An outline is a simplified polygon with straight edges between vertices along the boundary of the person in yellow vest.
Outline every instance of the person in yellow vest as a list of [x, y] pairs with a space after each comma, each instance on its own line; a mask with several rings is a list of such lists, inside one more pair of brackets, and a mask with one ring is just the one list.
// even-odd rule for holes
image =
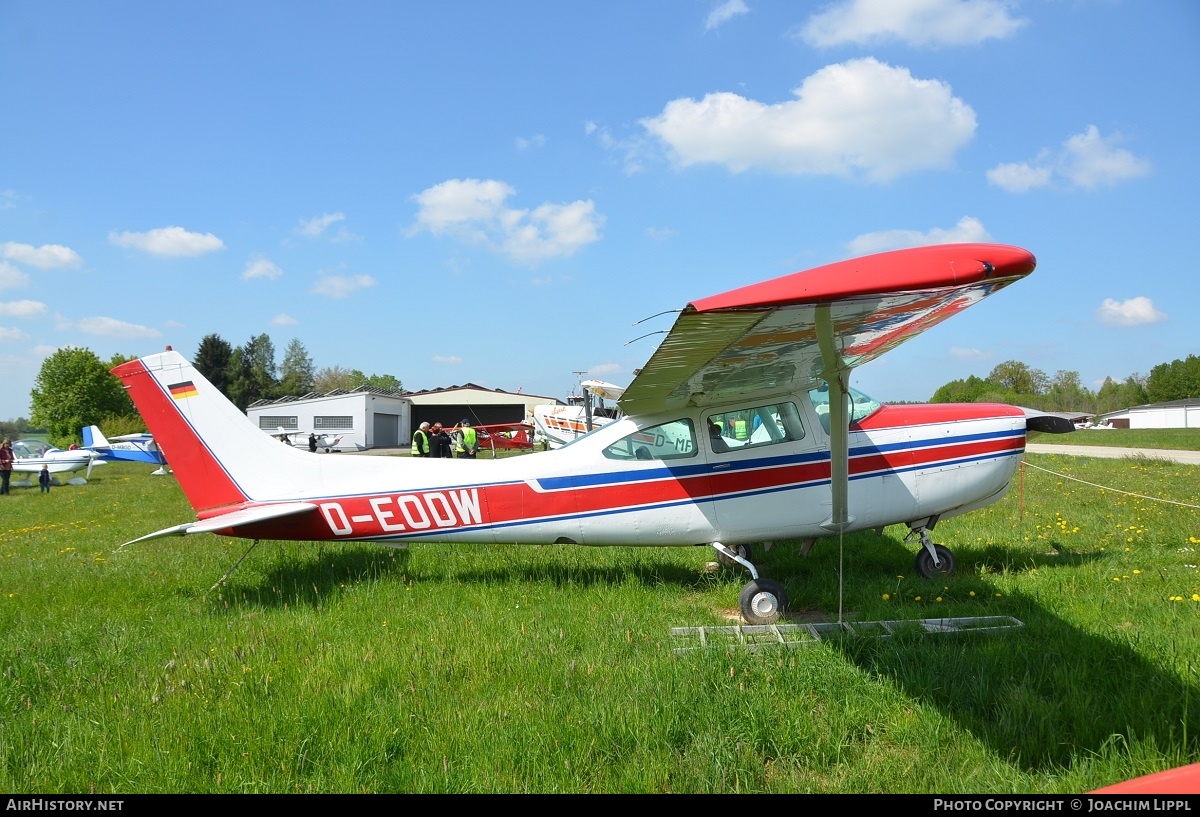
[[746, 420], [742, 417], [737, 417], [733, 423], [733, 427], [735, 439], [743, 441], [748, 438]]
[[429, 422], [422, 422], [417, 430], [413, 435], [411, 449], [411, 456], [416, 457], [429, 457], [430, 453], [430, 440], [428, 431], [430, 427]]
[[458, 458], [476, 458], [478, 447], [478, 438], [477, 433], [468, 420], [464, 419], [459, 424], [460, 428], [456, 435], [457, 443], [457, 454]]

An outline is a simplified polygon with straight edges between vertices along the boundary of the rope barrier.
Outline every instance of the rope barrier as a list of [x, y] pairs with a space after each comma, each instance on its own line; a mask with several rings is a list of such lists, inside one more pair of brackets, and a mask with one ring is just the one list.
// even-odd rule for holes
[[1082, 483], [1091, 487], [1152, 501], [1166, 503], [1194, 509], [1200, 509], [1200, 505], [1159, 498], [1121, 490], [1091, 482], [1067, 475], [1034, 465], [1025, 460], [1023, 464], [1028, 467], [1065, 479]]

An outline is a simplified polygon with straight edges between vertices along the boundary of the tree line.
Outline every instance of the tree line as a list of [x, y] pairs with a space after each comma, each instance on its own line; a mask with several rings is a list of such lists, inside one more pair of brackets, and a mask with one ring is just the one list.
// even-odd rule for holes
[[1200, 357], [1191, 354], [1185, 359], [1159, 364], [1145, 377], [1133, 373], [1120, 383], [1109, 376], [1096, 392], [1083, 386], [1078, 372], [1060, 370], [1052, 377], [1019, 361], [1011, 360], [997, 365], [986, 378], [971, 376], [964, 380], [955, 380], [940, 387], [930, 399], [931, 403], [989, 402], [1019, 405], [1044, 411], [1077, 411], [1092, 414], [1104, 414], [1134, 406], [1200, 397]]
[[244, 345], [235, 348], [217, 334], [206, 335], [201, 341], [193, 362], [196, 368], [243, 412], [256, 401], [290, 396], [299, 397], [312, 393], [325, 393], [336, 389], [349, 390], [364, 386], [399, 392], [404, 391], [401, 379], [389, 374], [367, 374], [357, 369], [345, 369], [338, 365], [317, 369], [302, 342], [296, 338], [291, 340], [285, 350], [282, 362], [276, 367], [274, 344], [266, 333], [251, 337]]
[[[1200, 397], [1200, 357], [1193, 356], [1155, 366], [1146, 378], [1133, 373], [1122, 382], [1108, 378], [1096, 392], [1084, 387], [1077, 372], [1060, 370], [1053, 377], [1013, 359], [997, 365], [985, 379], [974, 376], [945, 384], [934, 393], [929, 402], [1000, 402], [1048, 411], [1076, 411], [1099, 414], [1145, 404]], [[87, 348], [61, 348], [44, 360], [31, 394], [31, 417], [0, 422], [0, 437], [16, 438], [30, 431], [45, 431], [51, 442], [61, 447], [80, 442], [80, 428], [96, 423], [110, 436], [146, 430], [123, 386], [109, 370], [136, 357], [118, 354], [104, 361]], [[404, 390], [400, 379], [390, 374], [370, 374], [336, 365], [317, 370], [302, 341], [291, 339], [278, 367], [273, 343], [267, 334], [258, 335], [236, 348], [215, 333], [204, 336], [192, 361], [198, 370], [243, 411], [258, 400], [353, 389], [364, 386], [399, 392]]]
[[[104, 361], [88, 348], [69, 347], [58, 350], [44, 360], [31, 393], [31, 417], [0, 422], [0, 437], [16, 438], [30, 431], [45, 431], [51, 443], [62, 448], [81, 441], [81, 428], [95, 423], [109, 437], [146, 430], [119, 379], [109, 373], [111, 369], [136, 357], [118, 354]], [[336, 365], [317, 370], [303, 343], [298, 339], [291, 340], [278, 367], [274, 344], [266, 333], [254, 336], [236, 348], [217, 334], [205, 335], [193, 359], [194, 366], [242, 411], [256, 401], [341, 389], [349, 391], [364, 385], [399, 392], [404, 390], [400, 379], [390, 374], [368, 374]]]

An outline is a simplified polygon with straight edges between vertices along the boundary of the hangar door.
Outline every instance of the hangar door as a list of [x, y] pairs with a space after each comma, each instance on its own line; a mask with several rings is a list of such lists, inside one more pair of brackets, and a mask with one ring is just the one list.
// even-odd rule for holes
[[399, 445], [399, 434], [400, 416], [395, 414], [373, 413], [373, 447], [395, 447]]

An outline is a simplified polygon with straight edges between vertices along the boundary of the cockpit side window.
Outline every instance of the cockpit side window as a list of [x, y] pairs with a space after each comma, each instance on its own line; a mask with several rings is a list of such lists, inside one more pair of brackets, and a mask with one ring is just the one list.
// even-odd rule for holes
[[690, 419], [683, 418], [636, 431], [624, 437], [604, 449], [602, 453], [606, 458], [618, 460], [668, 460], [694, 457], [697, 451], [693, 424]]
[[[858, 422], [880, 408], [882, 404], [864, 393], [850, 386], [849, 391], [849, 399], [851, 403], [851, 411], [850, 424]], [[809, 393], [813, 407], [825, 431], [829, 434], [829, 397], [827, 384], [822, 383], [818, 388], [811, 389]]]
[[773, 404], [709, 415], [706, 420], [710, 448], [715, 453], [724, 453], [745, 448], [764, 446], [803, 439], [805, 430], [795, 405], [790, 403]]

